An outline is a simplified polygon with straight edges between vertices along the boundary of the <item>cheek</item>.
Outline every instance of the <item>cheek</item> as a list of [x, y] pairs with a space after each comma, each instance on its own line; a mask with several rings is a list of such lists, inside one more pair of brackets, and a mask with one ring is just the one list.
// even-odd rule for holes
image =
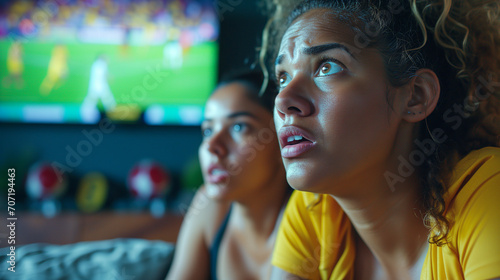
[[228, 151], [228, 157], [227, 159], [231, 164], [236, 165], [242, 168], [252, 159], [255, 153], [250, 141], [247, 139], [238, 139], [240, 140], [236, 140], [235, 145], [231, 147]]
[[257, 169], [262, 169], [267, 167], [271, 164], [270, 160], [274, 159], [275, 157], [279, 157], [279, 147], [277, 143], [276, 137], [270, 129], [268, 133], [261, 133], [257, 135], [253, 135], [249, 137], [244, 141], [239, 146], [235, 154], [237, 157], [236, 161], [243, 167], [244, 165], [244, 171], [247, 170], [250, 172], [253, 172]]
[[280, 146], [278, 142], [276, 134], [272, 136], [275, 137], [271, 140], [264, 143], [265, 147], [261, 153], [262, 154], [261, 159], [261, 163], [262, 161], [263, 165], [271, 166], [277, 163], [281, 164], [282, 162], [281, 154], [280, 150]]
[[[278, 112], [278, 108], [275, 106], [273, 110], [273, 119], [275, 130], [278, 131], [278, 130], [281, 126], [281, 122], [283, 121], [281, 117], [280, 117]], [[275, 101], [276, 103], [276, 100]]]
[[[372, 137], [376, 137], [376, 134], [383, 133], [388, 124], [388, 110], [390, 110], [385, 97], [385, 91], [383, 87], [375, 87], [369, 88], [358, 84], [337, 89], [335, 94], [322, 101], [320, 111], [325, 111], [322, 127], [331, 133], [330, 137], [338, 138], [341, 137], [350, 142], [357, 141]], [[353, 137], [362, 139], [352, 139]]]
[[205, 143], [202, 143], [199, 147], [198, 151], [198, 155], [200, 163], [200, 165], [203, 171], [208, 167], [208, 151]]

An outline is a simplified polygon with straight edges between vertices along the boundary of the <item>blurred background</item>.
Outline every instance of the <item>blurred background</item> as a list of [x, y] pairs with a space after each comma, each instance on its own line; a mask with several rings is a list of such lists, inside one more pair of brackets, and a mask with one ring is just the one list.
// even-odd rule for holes
[[229, 0], [140, 0], [59, 0], [33, 1], [0, 1], [0, 183], [0, 199], [7, 201], [9, 169], [15, 168], [16, 211], [42, 214], [47, 218], [60, 216], [66, 213], [106, 213], [134, 211], [146, 211], [159, 218], [166, 213], [184, 213], [194, 191], [202, 181], [197, 157], [201, 136], [199, 125], [203, 115], [203, 105], [222, 74], [250, 67], [255, 63], [265, 18], [257, 1]]

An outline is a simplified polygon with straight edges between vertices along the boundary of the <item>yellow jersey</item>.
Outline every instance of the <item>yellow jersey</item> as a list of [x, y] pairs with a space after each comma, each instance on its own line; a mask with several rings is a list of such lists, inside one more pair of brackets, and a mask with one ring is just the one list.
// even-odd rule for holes
[[[487, 147], [470, 153], [457, 163], [451, 176], [451, 184], [444, 197], [447, 206], [446, 217], [452, 224], [448, 236], [448, 243], [440, 247], [430, 243], [421, 273], [421, 279], [485, 280], [500, 276], [500, 148]], [[352, 279], [354, 275], [355, 245], [351, 223], [337, 202], [330, 195], [316, 195], [312, 193], [295, 191], [289, 201], [279, 230], [273, 255], [272, 264], [277, 267], [306, 279]]]

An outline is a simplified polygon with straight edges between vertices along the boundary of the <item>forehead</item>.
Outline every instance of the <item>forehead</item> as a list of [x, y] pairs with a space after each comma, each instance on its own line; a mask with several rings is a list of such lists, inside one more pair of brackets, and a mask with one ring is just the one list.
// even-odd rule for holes
[[225, 118], [234, 113], [241, 112], [248, 112], [256, 116], [262, 116], [270, 113], [266, 109], [249, 98], [248, 95], [251, 94], [246, 86], [238, 82], [234, 82], [223, 86], [222, 86], [215, 90], [215, 91], [208, 100], [205, 106], [205, 118], [210, 119], [221, 118]]
[[356, 51], [355, 42], [355, 33], [352, 27], [348, 25], [340, 14], [337, 14], [327, 9], [313, 9], [302, 15], [294, 21], [286, 31], [281, 42], [279, 53], [293, 53], [296, 49], [309, 47], [326, 43], [341, 43], [347, 46], [352, 51]]

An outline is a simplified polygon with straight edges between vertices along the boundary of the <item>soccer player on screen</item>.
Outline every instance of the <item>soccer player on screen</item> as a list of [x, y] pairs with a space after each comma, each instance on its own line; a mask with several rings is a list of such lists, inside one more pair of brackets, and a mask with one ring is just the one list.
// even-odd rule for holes
[[163, 49], [163, 63], [164, 67], [172, 69], [178, 69], [182, 67], [183, 63], [183, 49], [179, 41], [174, 40], [167, 43], [166, 44]]
[[68, 70], [67, 64], [68, 52], [66, 46], [59, 44], [53, 48], [51, 57], [49, 63], [46, 77], [44, 79], [40, 87], [40, 93], [43, 95], [47, 95], [54, 89], [59, 87], [67, 76]]
[[23, 61], [23, 49], [20, 41], [12, 41], [11, 47], [10, 45], [7, 56], [7, 64], [8, 76], [5, 77], [2, 82], [4, 88], [10, 87], [10, 85], [14, 82], [16, 87], [19, 89], [24, 86], [24, 82], [22, 76], [24, 68]]
[[87, 108], [91, 110], [97, 108], [98, 99], [99, 101], [100, 99], [104, 107], [105, 111], [109, 112], [116, 107], [116, 102], [110, 89], [108, 82], [108, 65], [106, 56], [100, 53], [92, 65], [91, 68], [88, 93], [83, 102], [82, 108]]

